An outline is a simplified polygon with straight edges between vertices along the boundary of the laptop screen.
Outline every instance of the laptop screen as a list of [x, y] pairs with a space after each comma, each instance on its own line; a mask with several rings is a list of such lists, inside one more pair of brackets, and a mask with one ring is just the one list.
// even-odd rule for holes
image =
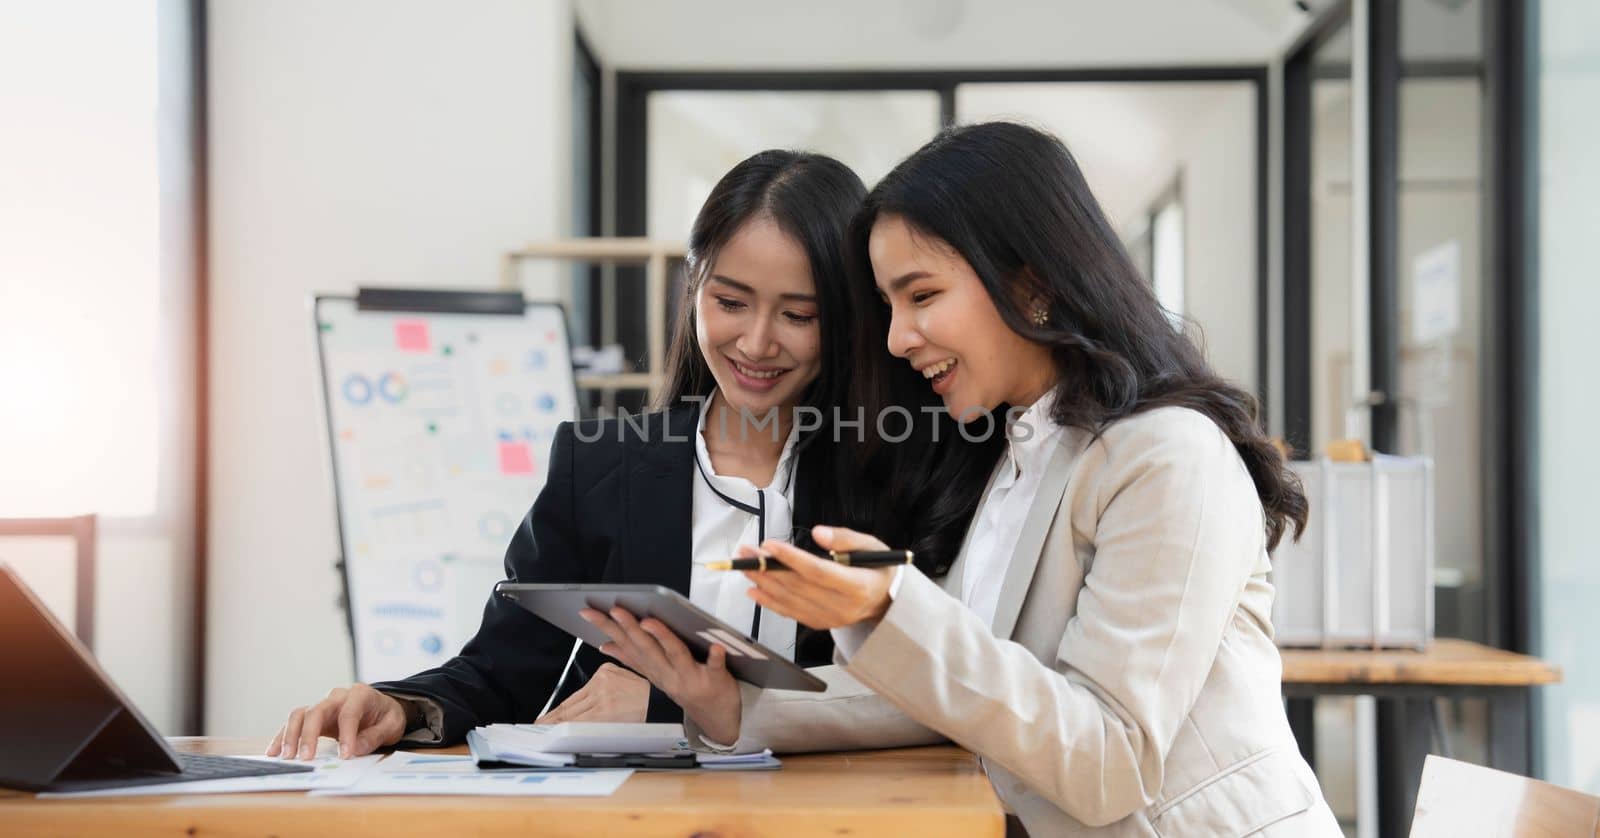
[[165, 741], [128, 700], [81, 645], [9, 567], [0, 564], [0, 671], [7, 675], [0, 679], [0, 740], [6, 743], [0, 776], [27, 777], [54, 768], [64, 752], [69, 758], [84, 738], [102, 727], [115, 724], [118, 738], [134, 752], [148, 754], [155, 747], [168, 755], [175, 769], [178, 760]]

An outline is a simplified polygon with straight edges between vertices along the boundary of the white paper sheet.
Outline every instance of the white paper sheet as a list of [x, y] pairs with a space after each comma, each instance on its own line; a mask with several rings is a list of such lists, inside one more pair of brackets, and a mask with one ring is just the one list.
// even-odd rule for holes
[[477, 773], [472, 757], [406, 752], [396, 752], [383, 762], [379, 770], [368, 773], [353, 785], [314, 791], [313, 796], [414, 795], [542, 796], [607, 796], [615, 792], [634, 772], [630, 769], [609, 769], [584, 771], [492, 773]]
[[[296, 763], [313, 765], [313, 771], [298, 773], [157, 784], [76, 792], [40, 793], [38, 798], [78, 798], [236, 793], [280, 791], [308, 791], [322, 789], [337, 789], [353, 785], [382, 760], [382, 755], [372, 755], [346, 760], [340, 759], [336, 756], [319, 757], [307, 763]], [[277, 763], [285, 761], [252, 754], [239, 757]]]

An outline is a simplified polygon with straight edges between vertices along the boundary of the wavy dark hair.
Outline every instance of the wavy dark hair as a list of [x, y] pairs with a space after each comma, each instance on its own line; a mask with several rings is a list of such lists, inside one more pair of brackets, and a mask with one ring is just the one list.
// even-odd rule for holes
[[[738, 163], [715, 185], [694, 220], [689, 240], [687, 281], [667, 359], [667, 381], [654, 407], [666, 410], [688, 397], [707, 397], [717, 385], [696, 339], [695, 296], [710, 275], [722, 248], [750, 221], [768, 218], [803, 248], [808, 259], [816, 292], [821, 353], [819, 374], [802, 396], [802, 405], [816, 408], [829, 420], [837, 408], [853, 417], [861, 402], [853, 400], [852, 375], [860, 368], [873, 378], [885, 374], [885, 368], [906, 366], [883, 351], [856, 353], [854, 323], [857, 313], [879, 305], [871, 284], [855, 281], [847, 264], [848, 227], [867, 190], [853, 170], [829, 156], [801, 151], [767, 149]], [[887, 472], [876, 435], [841, 434], [836, 442], [832, 422], [825, 421], [822, 428], [810, 431], [796, 443], [796, 467], [804, 476], [795, 489], [806, 494], [815, 521], [877, 532], [892, 543], [905, 543], [908, 537], [899, 517], [887, 514]], [[795, 544], [814, 548], [809, 531], [792, 533]]]
[[[1119, 419], [1163, 406], [1188, 407], [1210, 418], [1230, 439], [1246, 465], [1263, 508], [1268, 549], [1274, 549], [1293, 523], [1296, 539], [1305, 526], [1309, 509], [1303, 489], [1261, 427], [1256, 398], [1215, 374], [1194, 342], [1174, 326], [1125, 251], [1065, 144], [1049, 133], [1015, 123], [991, 122], [948, 128], [902, 162], [871, 191], [852, 226], [852, 241], [860, 263], [877, 218], [897, 215], [916, 232], [951, 245], [977, 273], [1005, 323], [1021, 336], [1048, 347], [1058, 370], [1053, 418], [1060, 425], [1098, 433]], [[949, 483], [944, 512], [958, 510], [983, 491], [983, 479], [970, 474]], [[951, 455], [975, 472], [996, 459], [989, 447]], [[1048, 308], [1048, 322], [1036, 326], [1023, 310], [1037, 300]]]

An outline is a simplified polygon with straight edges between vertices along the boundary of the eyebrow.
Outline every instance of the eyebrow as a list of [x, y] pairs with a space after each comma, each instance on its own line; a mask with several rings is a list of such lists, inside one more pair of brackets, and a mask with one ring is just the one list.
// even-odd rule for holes
[[888, 282], [888, 289], [889, 293], [899, 292], [912, 282], [918, 279], [932, 276], [929, 272], [921, 270], [915, 270], [907, 273]]
[[[726, 285], [736, 290], [753, 295], [758, 295], [757, 291], [749, 285], [722, 275], [712, 275], [711, 280]], [[789, 292], [779, 294], [779, 299], [803, 302], [814, 303], [818, 300], [814, 294], [805, 294]]]

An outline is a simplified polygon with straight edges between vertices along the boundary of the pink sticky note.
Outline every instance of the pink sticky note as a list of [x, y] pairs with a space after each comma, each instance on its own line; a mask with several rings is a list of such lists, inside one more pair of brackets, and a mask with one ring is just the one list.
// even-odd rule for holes
[[411, 352], [427, 352], [430, 346], [428, 326], [427, 321], [397, 321], [395, 325], [395, 334], [397, 347], [402, 351]]
[[501, 473], [508, 475], [533, 473], [534, 467], [529, 445], [524, 442], [509, 442], [501, 441], [499, 445], [499, 456]]

